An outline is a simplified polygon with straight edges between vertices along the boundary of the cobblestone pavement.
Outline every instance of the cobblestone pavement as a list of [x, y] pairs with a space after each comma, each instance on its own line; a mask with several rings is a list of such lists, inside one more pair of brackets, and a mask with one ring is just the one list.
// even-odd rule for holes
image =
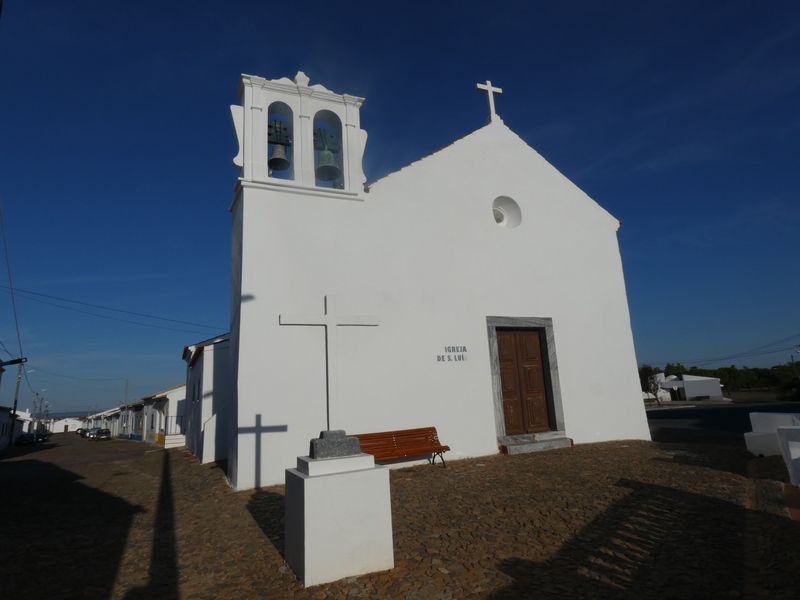
[[513, 598], [798, 598], [800, 565], [800, 523], [788, 520], [780, 483], [787, 475], [779, 459], [752, 459], [740, 449], [722, 446], [614, 442], [519, 456], [497, 456], [448, 462], [448, 468], [420, 466], [391, 472], [393, 522], [396, 569], [304, 590], [283, 560], [282, 487], [235, 493], [228, 487], [219, 468], [199, 465], [179, 450], [165, 451], [144, 443], [124, 441], [92, 442], [71, 434], [59, 434], [49, 444], [35, 449], [18, 449], [0, 460], [3, 523], [0, 538], [0, 599], [147, 598], [152, 600], [231, 598], [404, 598], [408, 599]]

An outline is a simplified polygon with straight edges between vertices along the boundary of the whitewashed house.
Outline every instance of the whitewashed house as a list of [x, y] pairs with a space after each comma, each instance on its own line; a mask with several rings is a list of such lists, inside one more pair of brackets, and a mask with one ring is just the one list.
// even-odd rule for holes
[[119, 407], [119, 416], [117, 417], [112, 413], [112, 418], [118, 419], [117, 436], [128, 439], [140, 441], [143, 440], [144, 426], [144, 401], [138, 401], [132, 403], [124, 404]]
[[165, 412], [165, 406], [167, 402], [167, 398], [157, 394], [143, 399], [142, 420], [142, 439], [147, 442], [154, 443], [161, 442], [166, 425]]
[[79, 428], [84, 427], [84, 421], [75, 417], [63, 417], [65, 418], [51, 419], [47, 425], [48, 430], [52, 433], [66, 433], [70, 432], [74, 433]]
[[716, 400], [723, 400], [722, 386], [719, 378], [682, 374], [683, 375], [664, 377], [659, 383], [660, 388], [670, 394], [670, 400], [677, 401]]
[[230, 348], [234, 381], [229, 423], [228, 475], [237, 489], [284, 482], [284, 470], [309, 451], [309, 439], [328, 427], [355, 434], [435, 425], [452, 458], [524, 451], [614, 439], [650, 437], [641, 398], [617, 232], [620, 222], [589, 197], [504, 124], [494, 111], [493, 94], [499, 91], [488, 83], [490, 123], [422, 159], [365, 187], [362, 163], [368, 134], [360, 127], [361, 98], [331, 91], [300, 73], [292, 80], [242, 75], [239, 89], [243, 105], [231, 107], [240, 150], [234, 161], [241, 169], [230, 208], [233, 219], [232, 288]]
[[120, 427], [121, 407], [116, 407], [109, 410], [106, 415], [104, 421], [104, 428], [109, 429], [110, 433], [112, 437], [118, 437], [120, 434]]
[[228, 436], [230, 429], [225, 419], [231, 416], [231, 403], [233, 392], [233, 380], [230, 350], [229, 335], [225, 334], [184, 348], [183, 357], [187, 364], [185, 427], [186, 446], [203, 464], [227, 459], [229, 441]]
[[12, 408], [0, 405], [0, 454], [13, 446], [22, 431], [23, 422], [18, 419], [12, 419]]
[[109, 429], [113, 437], [121, 437], [133, 440], [161, 443], [172, 434], [181, 443], [173, 443], [173, 447], [183, 445], [185, 398], [185, 385], [180, 385], [159, 392], [136, 401], [90, 415], [86, 421], [86, 427], [100, 427]]
[[141, 431], [142, 439], [155, 443], [164, 443], [166, 447], [174, 447], [183, 446], [186, 423], [186, 386], [182, 384], [158, 392], [142, 400], [142, 420]]
[[18, 410], [16, 414], [17, 420], [21, 422], [21, 433], [29, 433], [34, 431], [35, 420], [29, 408], [24, 410]]

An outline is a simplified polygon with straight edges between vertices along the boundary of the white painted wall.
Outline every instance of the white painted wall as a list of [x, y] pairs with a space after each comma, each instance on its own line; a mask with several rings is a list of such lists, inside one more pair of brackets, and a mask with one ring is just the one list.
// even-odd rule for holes
[[[497, 120], [437, 153], [379, 181], [357, 199], [296, 194], [243, 180], [241, 198], [234, 203], [234, 252], [234, 281], [232, 327], [238, 397], [237, 430], [254, 427], [258, 415], [264, 428], [257, 462], [255, 433], [238, 434], [230, 481], [240, 489], [283, 482], [283, 471], [308, 451], [308, 441], [326, 427], [323, 328], [279, 325], [279, 314], [322, 314], [324, 295], [334, 295], [339, 315], [378, 315], [380, 326], [339, 328], [339, 387], [332, 401], [332, 427], [356, 433], [434, 425], [452, 450], [448, 459], [497, 453], [486, 317], [494, 316], [553, 318], [566, 433], [578, 443], [627, 438], [650, 439], [641, 398], [617, 236], [618, 222]], [[513, 198], [521, 208], [521, 224], [512, 230], [494, 223], [492, 201], [501, 194]], [[468, 361], [460, 363], [437, 363], [445, 345], [466, 345]]]
[[74, 433], [78, 428], [84, 427], [84, 422], [76, 418], [65, 418], [61, 419], [53, 419], [48, 425], [48, 429], [52, 434], [65, 432], [65, 427], [67, 428], [66, 432]]
[[166, 434], [179, 433], [184, 433], [186, 425], [186, 385], [181, 385], [159, 393], [160, 396], [164, 396], [167, 400], [163, 404], [164, 420], [165, 418], [164, 428]]
[[4, 407], [0, 407], [0, 452], [4, 452], [8, 448], [12, 447], [16, 439], [17, 435], [12, 425], [11, 410]]
[[229, 341], [225, 340], [220, 342], [196, 349], [197, 356], [192, 366], [187, 369], [186, 400], [187, 408], [186, 447], [204, 464], [227, 458], [229, 446], [227, 422], [232, 391], [232, 379]]
[[703, 377], [699, 376], [683, 375], [683, 386], [685, 390], [687, 400], [698, 397], [708, 397], [711, 399], [721, 399], [723, 396], [719, 378]]
[[157, 412], [154, 401], [149, 401], [144, 403], [142, 411], [142, 416], [143, 420], [142, 425], [142, 437], [143, 441], [154, 442], [157, 431], [156, 426]]

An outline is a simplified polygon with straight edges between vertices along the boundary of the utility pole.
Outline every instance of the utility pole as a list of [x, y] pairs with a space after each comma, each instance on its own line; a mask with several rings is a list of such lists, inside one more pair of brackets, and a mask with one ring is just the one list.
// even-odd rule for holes
[[18, 402], [20, 385], [21, 383], [23, 364], [27, 362], [27, 358], [23, 357], [18, 358], [7, 361], [0, 361], [0, 367], [4, 367], [10, 365], [17, 364], [18, 368], [15, 391], [12, 411], [11, 414], [10, 438], [13, 444], [13, 439], [15, 426]]

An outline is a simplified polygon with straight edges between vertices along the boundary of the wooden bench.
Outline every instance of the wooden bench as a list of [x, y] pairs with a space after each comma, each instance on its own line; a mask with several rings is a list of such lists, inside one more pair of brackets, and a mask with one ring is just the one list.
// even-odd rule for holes
[[435, 426], [422, 428], [362, 434], [355, 434], [360, 442], [362, 452], [373, 455], [376, 461], [390, 460], [425, 455], [433, 455], [428, 461], [433, 465], [437, 456], [441, 459], [443, 466], [447, 467], [443, 457], [443, 453], [450, 450], [449, 446], [440, 444]]

